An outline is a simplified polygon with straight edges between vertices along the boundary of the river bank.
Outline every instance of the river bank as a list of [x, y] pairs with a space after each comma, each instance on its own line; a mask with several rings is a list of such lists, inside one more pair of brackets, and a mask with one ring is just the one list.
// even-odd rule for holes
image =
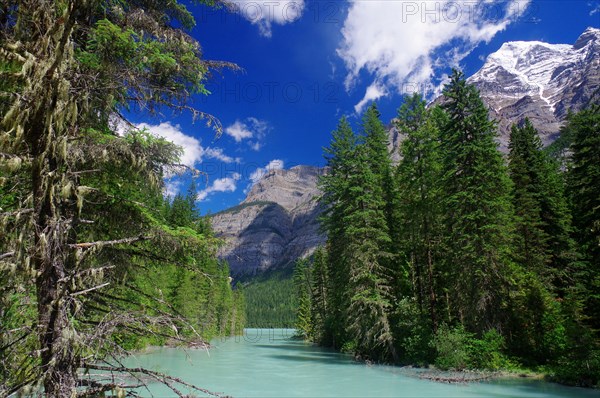
[[[419, 370], [384, 365], [368, 364], [353, 360], [352, 356], [293, 339], [291, 330], [269, 329], [248, 329], [243, 336], [213, 339], [209, 350], [160, 347], [124, 360], [127, 366], [140, 366], [170, 374], [192, 384], [233, 397], [342, 397], [425, 398], [441, 397], [468, 398], [495, 396], [529, 398], [598, 398], [598, 392], [586, 389], [566, 387], [536, 379], [513, 377], [509, 380], [500, 377], [476, 382], [454, 383], [435, 381], [407, 375], [409, 371], [416, 375]], [[152, 384], [149, 392], [139, 391], [142, 396], [158, 396], [171, 397], [172, 393], [159, 384]]]

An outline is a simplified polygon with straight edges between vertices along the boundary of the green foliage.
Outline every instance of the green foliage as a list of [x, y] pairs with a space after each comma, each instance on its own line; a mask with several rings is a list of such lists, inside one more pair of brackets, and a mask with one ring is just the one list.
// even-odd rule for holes
[[584, 325], [581, 316], [581, 301], [569, 297], [565, 302], [563, 308], [564, 312], [569, 316], [564, 324], [567, 341], [565, 347], [560, 356], [548, 366], [550, 380], [570, 385], [586, 387], [600, 387], [600, 345], [592, 330]]
[[331, 292], [330, 290], [327, 253], [323, 247], [318, 247], [315, 251], [312, 258], [312, 264], [311, 309], [312, 319], [313, 339], [317, 341], [323, 341], [329, 339], [325, 335], [328, 329], [325, 323], [329, 321], [329, 312], [330, 304], [329, 300]]
[[324, 150], [330, 172], [320, 177], [319, 184], [323, 192], [321, 200], [325, 209], [321, 222], [323, 230], [327, 232], [328, 239], [327, 250], [327, 274], [329, 297], [329, 311], [324, 322], [323, 343], [339, 349], [348, 338], [346, 325], [348, 308], [350, 303], [349, 292], [346, 287], [349, 282], [350, 264], [347, 252], [347, 243], [345, 233], [346, 225], [344, 221], [351, 196], [350, 178], [356, 169], [354, 162], [357, 149], [357, 139], [346, 118], [342, 118], [332, 134], [332, 140], [329, 147]]
[[297, 300], [292, 276], [285, 273], [276, 272], [278, 273], [268, 273], [251, 279], [244, 283], [243, 293], [245, 298], [246, 306], [247, 327], [256, 328], [292, 328], [296, 321], [296, 316]]
[[[569, 117], [568, 127], [572, 137], [573, 158], [568, 170], [571, 210], [566, 199], [564, 178], [558, 163], [543, 151], [538, 134], [528, 120], [512, 128], [507, 164], [498, 149], [495, 126], [475, 87], [467, 83], [462, 73], [455, 71], [444, 91], [443, 105], [429, 108], [420, 96], [406, 97], [394, 123], [403, 138], [398, 166], [392, 174], [386, 136], [375, 105], [368, 108], [363, 118], [362, 135], [355, 135], [347, 120], [342, 117], [325, 152], [329, 172], [320, 179], [321, 201], [325, 209], [321, 224], [328, 238], [325, 248], [317, 250], [311, 262], [302, 261], [296, 266], [297, 326], [305, 338], [349, 352], [362, 359], [426, 366], [433, 363], [440, 369], [496, 370], [543, 366], [555, 380], [571, 384], [590, 386], [598, 383], [598, 356], [597, 323], [598, 277], [596, 255], [598, 244], [598, 186], [598, 106]], [[577, 253], [577, 245], [583, 249], [583, 256]]]
[[314, 335], [313, 325], [314, 325], [311, 302], [313, 301], [312, 292], [312, 271], [307, 259], [298, 259], [295, 265], [293, 279], [297, 298], [296, 321], [295, 325], [296, 333], [303, 338], [306, 339], [312, 338]]
[[589, 316], [589, 325], [600, 331], [600, 167], [600, 105], [595, 104], [580, 112], [570, 117], [567, 128], [573, 132], [574, 138], [571, 146], [572, 160], [568, 173], [568, 190], [572, 205], [573, 223], [576, 228], [575, 238], [582, 252], [585, 265], [580, 271], [579, 280], [581, 285], [585, 287], [585, 299], [586, 312]]
[[396, 312], [394, 315], [396, 331], [396, 340], [399, 347], [400, 359], [400, 363], [421, 366], [426, 366], [434, 361], [436, 354], [432, 341], [434, 336], [434, 332], [428, 316], [423, 314], [414, 298], [404, 297], [397, 303]]
[[491, 329], [485, 332], [479, 340], [475, 335], [469, 332], [461, 325], [451, 328], [446, 325], [442, 325], [431, 342], [437, 353], [435, 361], [435, 366], [443, 370], [453, 369], [456, 370], [471, 369], [486, 370], [494, 370], [505, 369], [514, 367], [514, 364], [504, 355], [505, 345], [504, 337], [495, 329]]
[[[122, 122], [121, 112], [133, 106], [153, 114], [165, 107], [176, 111], [191, 110], [193, 115], [215, 124], [215, 118], [188, 106], [187, 101], [192, 93], [206, 93], [205, 82], [210, 68], [228, 65], [202, 60], [199, 43], [179, 29], [194, 25], [192, 15], [177, 0], [136, 2], [126, 1], [60, 1], [12, 2], [3, 4], [1, 29], [0, 78], [0, 242], [0, 348], [0, 395], [43, 395], [50, 397], [102, 395], [128, 383], [123, 371], [113, 366], [128, 348], [149, 344], [176, 343], [239, 330], [244, 317], [236, 316], [235, 305], [243, 306], [243, 301], [230, 290], [227, 267], [216, 261], [217, 242], [203, 221], [193, 220], [178, 198], [176, 210], [167, 210], [162, 196], [163, 178], [177, 164], [181, 149], [164, 140], [133, 128], [123, 136], [116, 135], [114, 124]], [[81, 375], [98, 369], [101, 364], [106, 367], [100, 370], [116, 375], [93, 383], [81, 383]], [[174, 380], [158, 375], [157, 380]], [[16, 322], [22, 325], [7, 329]]]
[[491, 329], [484, 333], [481, 339], [472, 339], [471, 344], [471, 359], [470, 367], [477, 369], [496, 370], [507, 369], [515, 367], [514, 363], [509, 360], [504, 353], [506, 349], [506, 345], [504, 337], [495, 329]]
[[542, 151], [541, 142], [535, 129], [528, 119], [521, 126], [512, 126], [509, 147], [509, 171], [513, 184], [513, 203], [516, 219], [516, 234], [514, 255], [517, 262], [529, 271], [533, 271], [558, 293], [563, 294], [573, 269], [573, 264], [576, 258], [573, 241], [571, 237], [571, 219], [564, 193], [564, 182], [558, 171], [557, 164]]
[[350, 341], [345, 341], [343, 345], [341, 346], [340, 351], [344, 353], [351, 354], [356, 354], [357, 350], [357, 345], [356, 341], [352, 340], [348, 340]]
[[598, 388], [600, 385], [600, 349], [585, 349], [585, 356], [581, 357], [573, 355], [567, 355], [557, 361], [556, 365], [552, 367], [549, 374], [550, 380], [561, 383], [574, 386]]
[[409, 284], [409, 280], [414, 281], [409, 289], [403, 285], [398, 293], [403, 294], [411, 293], [417, 300], [420, 313], [428, 312], [434, 331], [438, 322], [438, 296], [436, 292], [436, 285], [441, 265], [442, 250], [439, 244], [442, 239], [442, 222], [441, 192], [442, 168], [439, 135], [439, 125], [434, 116], [434, 112], [442, 112], [438, 107], [426, 111], [425, 101], [416, 94], [407, 98], [399, 110], [396, 125], [400, 133], [406, 135], [400, 146], [401, 159], [396, 170], [396, 178], [398, 189], [396, 212], [397, 223], [403, 226], [398, 229], [396, 248], [409, 268], [404, 272], [411, 275], [404, 277], [404, 285]]
[[482, 332], [491, 326], [500, 326], [502, 302], [510, 276], [509, 258], [508, 253], [511, 238], [512, 212], [509, 194], [510, 183], [502, 157], [495, 142], [496, 124], [488, 118], [488, 111], [474, 86], [467, 83], [462, 73], [455, 70], [443, 92], [448, 101], [443, 104], [449, 117], [448, 122], [442, 129], [442, 149], [444, 153], [444, 165], [443, 198], [445, 231], [444, 236], [444, 245], [448, 251], [445, 267], [448, 277], [445, 284], [453, 293], [452, 301], [453, 317], [466, 325], [469, 330]]
[[443, 370], [450, 370], [448, 369], [461, 370], [466, 369], [470, 365], [472, 358], [470, 347], [474, 335], [466, 331], [463, 325], [452, 328], [442, 324], [433, 340], [432, 344], [437, 353], [435, 361], [435, 366]]

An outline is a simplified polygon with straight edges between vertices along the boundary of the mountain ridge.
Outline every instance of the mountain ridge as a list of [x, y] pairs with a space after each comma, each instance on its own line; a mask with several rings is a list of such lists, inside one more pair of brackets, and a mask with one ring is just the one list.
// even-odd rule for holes
[[325, 242], [325, 236], [319, 231], [318, 217], [322, 211], [317, 199], [320, 192], [317, 187], [318, 177], [326, 171], [323, 167], [299, 165], [288, 169], [267, 170], [262, 177], [253, 184], [246, 197], [240, 204], [216, 214], [211, 217], [213, 229], [224, 242], [219, 251], [219, 257], [228, 261], [233, 276], [250, 276], [274, 268], [281, 268], [291, 264], [298, 258], [309, 256], [315, 248]]
[[569, 111], [577, 111], [587, 105], [600, 85], [600, 29], [588, 27], [573, 44], [551, 44], [539, 41], [513, 41], [504, 43], [497, 51], [489, 55], [481, 69], [466, 80], [479, 88], [482, 99], [489, 108], [490, 116], [499, 121], [499, 140], [501, 150], [506, 151], [511, 124], [520, 122], [526, 115], [538, 131], [544, 145], [548, 145], [558, 137], [560, 129]]

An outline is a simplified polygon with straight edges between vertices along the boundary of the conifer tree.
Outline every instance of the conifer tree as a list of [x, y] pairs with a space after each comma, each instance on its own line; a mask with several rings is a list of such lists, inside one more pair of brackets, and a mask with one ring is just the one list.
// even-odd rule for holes
[[[397, 191], [393, 177], [390, 153], [389, 152], [389, 136], [387, 131], [380, 118], [380, 114], [375, 103], [373, 103], [367, 109], [363, 117], [362, 128], [363, 141], [367, 151], [368, 164], [382, 189], [384, 205], [384, 211], [388, 232], [391, 237], [397, 237], [399, 220], [394, 217], [397, 213], [395, 211]], [[392, 253], [392, 248], [398, 239], [392, 239], [391, 246], [387, 249]], [[388, 265], [390, 272], [394, 272], [392, 264]]]
[[328, 314], [329, 308], [328, 297], [330, 293], [329, 288], [327, 254], [323, 247], [318, 247], [313, 254], [312, 273], [312, 318], [314, 338], [318, 341], [328, 340], [323, 335], [326, 329], [325, 322], [328, 322]]
[[[0, 386], [0, 394], [37, 393], [43, 389], [45, 396], [100, 395], [109, 390], [121, 390], [122, 382], [82, 380], [80, 369], [122, 372], [128, 370], [109, 362], [99, 363], [109, 355], [119, 355], [112, 345], [116, 329], [145, 330], [151, 316], [135, 311], [117, 311], [119, 300], [107, 305], [107, 289], [119, 294], [118, 284], [127, 280], [129, 267], [139, 263], [139, 257], [150, 249], [160, 252], [169, 246], [177, 256], [182, 253], [183, 242], [205, 247], [212, 245], [192, 234], [173, 234], [143, 202], [150, 197], [153, 204], [160, 203], [160, 189], [165, 170], [176, 163], [181, 151], [172, 145], [140, 131], [117, 137], [115, 121], [125, 122], [120, 115], [123, 109], [140, 109], [154, 114], [165, 107], [178, 111], [190, 110], [194, 117], [203, 117], [214, 126], [216, 119], [190, 107], [187, 102], [192, 94], [207, 93], [204, 85], [210, 70], [226, 64], [204, 60], [198, 43], [181, 29], [192, 29], [195, 20], [186, 7], [176, 1], [117, 1], [40, 0], [2, 3], [0, 31], [0, 162], [22, 167], [27, 177], [27, 191], [3, 219], [0, 228], [14, 238], [2, 243], [0, 250], [0, 266], [11, 270], [14, 278], [3, 294], [28, 292], [29, 307], [33, 309], [36, 324], [14, 342], [16, 346], [30, 344], [33, 335], [38, 341], [26, 347], [32, 355], [26, 355], [21, 370]], [[119, 196], [119, 190], [111, 190], [119, 181], [130, 188], [137, 181], [145, 198]], [[166, 327], [169, 317], [156, 316]], [[213, 6], [219, 2], [208, 0], [199, 2]], [[0, 362], [8, 363], [2, 351]]]
[[568, 128], [574, 133], [573, 142], [571, 146], [572, 156], [572, 163], [569, 170], [568, 187], [573, 213], [573, 221], [577, 243], [581, 248], [585, 263], [578, 279], [586, 289], [585, 311], [589, 317], [589, 323], [595, 330], [600, 330], [600, 105], [594, 104], [588, 108], [570, 117], [568, 121]]
[[556, 163], [542, 149], [541, 141], [535, 129], [529, 120], [525, 119], [521, 126], [514, 125], [511, 130], [509, 148], [509, 171], [513, 185], [513, 203], [516, 219], [516, 249], [514, 253], [516, 260], [528, 270], [533, 271], [544, 280], [546, 285], [556, 289], [558, 294], [562, 294], [572, 274], [572, 264], [575, 260], [574, 245], [571, 236], [571, 221], [564, 193], [564, 184]]
[[401, 159], [396, 171], [396, 178], [398, 182], [399, 200], [397, 209], [402, 228], [399, 237], [402, 252], [410, 268], [412, 290], [422, 313], [428, 312], [434, 332], [438, 324], [437, 307], [438, 295], [436, 283], [440, 255], [439, 250], [441, 227], [440, 187], [441, 173], [441, 155], [439, 147], [439, 130], [430, 110], [426, 110], [426, 103], [419, 94], [407, 97], [398, 112], [396, 123], [399, 133], [405, 137], [400, 146]]
[[346, 242], [346, 231], [347, 227], [344, 223], [344, 218], [348, 208], [351, 195], [349, 181], [350, 177], [355, 173], [357, 168], [354, 160], [356, 153], [357, 139], [345, 117], [343, 117], [332, 135], [332, 140], [330, 146], [324, 149], [327, 166], [327, 173], [320, 178], [319, 185], [323, 193], [320, 200], [325, 209], [321, 222], [322, 228], [327, 234], [327, 242], [326, 247], [327, 253], [328, 291], [330, 291], [327, 318], [324, 323], [323, 343], [338, 348], [346, 341], [346, 315], [349, 304], [348, 280], [349, 276], [349, 263]]
[[295, 328], [301, 337], [302, 336], [305, 340], [314, 337], [313, 331], [314, 329], [314, 318], [312, 312], [312, 274], [310, 265], [307, 259], [298, 259], [295, 264], [293, 277], [297, 300], [296, 321]]
[[475, 87], [467, 83], [462, 72], [455, 70], [443, 92], [445, 99], [443, 106], [448, 114], [448, 121], [442, 130], [441, 140], [444, 153], [443, 170], [444, 174], [443, 201], [445, 217], [445, 245], [448, 249], [445, 268], [448, 276], [447, 287], [451, 293], [446, 296], [450, 313], [469, 329], [476, 332], [483, 332], [490, 328], [500, 326], [502, 302], [507, 295], [507, 281], [510, 277], [508, 251], [511, 235], [510, 181], [495, 139], [496, 131], [495, 122], [488, 119], [488, 112]]
[[390, 316], [393, 308], [393, 298], [389, 272], [386, 266], [390, 258], [389, 248], [390, 242], [385, 214], [385, 206], [381, 176], [376, 175], [370, 167], [370, 149], [364, 144], [359, 146], [354, 159], [356, 170], [348, 179], [349, 191], [348, 205], [342, 221], [346, 227], [345, 236], [346, 258], [348, 262], [349, 278], [347, 289], [349, 291], [350, 299], [346, 322], [349, 338], [355, 345], [355, 352], [358, 356], [379, 360], [397, 359], [393, 338]]
[[527, 118], [522, 126], [513, 125], [511, 129], [509, 148], [509, 171], [513, 184], [513, 205], [515, 210], [516, 224], [517, 247], [514, 252], [517, 261], [527, 269], [543, 277], [547, 272], [546, 267], [549, 262], [548, 244], [549, 236], [544, 232], [541, 216], [541, 207], [540, 203], [542, 191], [541, 182], [542, 160], [540, 155], [541, 141], [531, 123]]

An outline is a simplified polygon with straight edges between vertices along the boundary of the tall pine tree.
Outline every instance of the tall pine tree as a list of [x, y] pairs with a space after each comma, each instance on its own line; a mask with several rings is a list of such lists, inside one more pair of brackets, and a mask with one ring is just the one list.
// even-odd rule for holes
[[547, 273], [546, 267], [549, 262], [548, 243], [549, 237], [543, 229], [540, 203], [542, 191], [541, 183], [542, 161], [540, 154], [541, 140], [527, 118], [522, 126], [513, 125], [510, 134], [509, 151], [509, 171], [513, 184], [513, 205], [515, 210], [516, 232], [516, 247], [514, 251], [516, 260], [527, 269], [532, 271], [544, 277]]
[[347, 289], [349, 274], [349, 266], [346, 243], [346, 226], [343, 221], [349, 205], [350, 191], [349, 179], [356, 171], [354, 160], [356, 153], [357, 139], [346, 119], [342, 118], [332, 136], [330, 147], [324, 149], [328, 169], [326, 174], [320, 177], [319, 185], [323, 193], [320, 200], [325, 209], [321, 222], [323, 230], [327, 233], [327, 269], [328, 289], [330, 293], [327, 317], [324, 321], [323, 343], [339, 349], [346, 340], [345, 325], [349, 303], [349, 293]]
[[385, 214], [385, 204], [383, 190], [380, 184], [381, 178], [374, 173], [369, 164], [369, 151], [367, 145], [359, 145], [354, 161], [356, 166], [355, 171], [349, 178], [349, 203], [342, 221], [346, 227], [345, 242], [349, 273], [348, 289], [350, 297], [346, 323], [349, 337], [354, 344], [355, 353], [361, 357], [379, 360], [397, 360], [390, 317], [393, 307], [393, 298], [390, 283], [389, 271], [386, 267], [389, 262], [390, 254], [387, 250], [390, 244]]
[[482, 333], [487, 329], [500, 326], [503, 297], [507, 296], [507, 281], [510, 269], [508, 255], [511, 233], [510, 181], [495, 139], [496, 133], [496, 123], [488, 118], [488, 112], [475, 87], [467, 83], [463, 73], [455, 70], [443, 92], [445, 99], [443, 106], [448, 114], [448, 121], [442, 130], [442, 146], [444, 153], [443, 178], [444, 182], [443, 199], [445, 218], [445, 242], [448, 252], [446, 258], [447, 285], [448, 291], [446, 297], [449, 313], [471, 330]]
[[573, 222], [576, 229], [576, 240], [582, 251], [586, 263], [579, 279], [586, 290], [586, 312], [589, 317], [589, 322], [593, 328], [600, 331], [600, 105], [597, 104], [570, 117], [568, 123], [568, 128], [574, 132], [573, 142], [571, 146], [572, 156], [572, 162], [569, 172], [569, 191], [573, 212]]
[[561, 296], [569, 281], [572, 265], [575, 260], [574, 244], [571, 238], [571, 221], [565, 196], [563, 179], [558, 170], [558, 165], [542, 149], [542, 144], [537, 132], [529, 120], [525, 119], [521, 126], [514, 125], [511, 130], [509, 148], [509, 171], [513, 184], [513, 206], [515, 210], [516, 238], [515, 259], [528, 270], [533, 271], [544, 280], [546, 285], [551, 285]]
[[329, 304], [328, 300], [330, 292], [329, 285], [327, 253], [323, 247], [318, 247], [315, 251], [313, 255], [312, 282], [312, 309], [313, 331], [316, 341], [324, 341], [324, 334], [326, 329], [325, 324], [328, 320]]
[[397, 220], [401, 222], [399, 240], [401, 244], [400, 248], [409, 267], [412, 289], [421, 313], [428, 313], [434, 332], [437, 328], [438, 321], [437, 308], [438, 296], [436, 282], [440, 256], [439, 247], [441, 236], [441, 208], [439, 202], [440, 195], [441, 159], [439, 144], [439, 130], [430, 110], [426, 110], [426, 103], [419, 94], [406, 98], [398, 113], [396, 124], [399, 133], [405, 137], [400, 146], [401, 159], [396, 170], [396, 177], [399, 188], [397, 212]]

